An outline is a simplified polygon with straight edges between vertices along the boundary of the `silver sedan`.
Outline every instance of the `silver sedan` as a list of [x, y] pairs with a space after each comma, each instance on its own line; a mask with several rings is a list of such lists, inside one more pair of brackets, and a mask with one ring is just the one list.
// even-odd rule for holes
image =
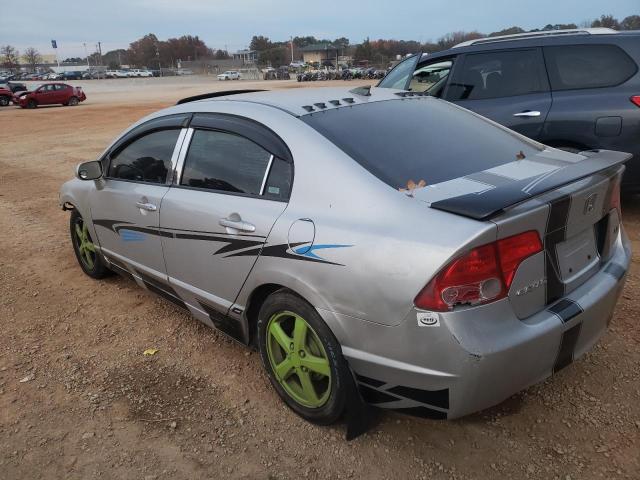
[[430, 418], [455, 418], [490, 406], [562, 369], [591, 348], [605, 331], [624, 282], [632, 253], [621, 223], [619, 188], [627, 154], [608, 151], [564, 152], [541, 145], [462, 108], [434, 98], [390, 89], [321, 88], [257, 92], [240, 91], [194, 97], [142, 119], [112, 143], [97, 160], [78, 165], [76, 178], [62, 185], [60, 205], [71, 212], [70, 235], [81, 269], [96, 280], [114, 271], [191, 312], [195, 318], [258, 350], [275, 390], [296, 413], [315, 423], [330, 424], [356, 401]]

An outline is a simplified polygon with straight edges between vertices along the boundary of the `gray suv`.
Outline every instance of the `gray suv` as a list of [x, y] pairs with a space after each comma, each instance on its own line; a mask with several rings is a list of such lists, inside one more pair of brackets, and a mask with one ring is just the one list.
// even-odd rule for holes
[[478, 113], [529, 137], [551, 146], [575, 152], [596, 149], [610, 149], [632, 153], [623, 182], [623, 192], [640, 193], [640, 75], [637, 70], [640, 59], [640, 31], [619, 32], [604, 28], [536, 32], [499, 37], [485, 38], [462, 43], [448, 50], [431, 54], [424, 53], [411, 56], [399, 64], [380, 82], [379, 87], [397, 88], [424, 93], [445, 99]]

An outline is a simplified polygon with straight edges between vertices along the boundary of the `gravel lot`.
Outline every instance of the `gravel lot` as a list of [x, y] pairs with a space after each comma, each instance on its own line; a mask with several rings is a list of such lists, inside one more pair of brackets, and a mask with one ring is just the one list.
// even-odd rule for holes
[[[499, 406], [454, 422], [429, 421], [388, 413], [380, 414], [371, 432], [351, 442], [344, 442], [344, 424], [325, 429], [307, 424], [285, 408], [271, 388], [261, 366], [259, 356], [198, 323], [176, 307], [137, 288], [132, 282], [116, 277], [98, 283], [83, 275], [76, 263], [68, 237], [68, 215], [56, 207], [59, 184], [71, 177], [75, 163], [96, 157], [113, 137], [135, 120], [182, 97], [222, 88], [275, 88], [329, 85], [333, 82], [219, 82], [207, 77], [70, 82], [84, 86], [89, 101], [77, 107], [46, 107], [31, 111], [8, 107], [0, 110], [3, 139], [0, 151], [0, 314], [3, 330], [0, 340], [0, 479], [100, 478], [153, 479], [243, 478], [252, 479], [339, 478], [403, 479], [538, 478], [548, 479], [640, 478], [640, 305], [638, 301], [639, 257], [636, 253], [627, 285], [609, 332], [592, 352], [544, 383], [515, 396]], [[640, 252], [640, 198], [625, 201], [623, 217], [635, 251]], [[155, 356], [143, 356], [144, 349], [157, 348]]]

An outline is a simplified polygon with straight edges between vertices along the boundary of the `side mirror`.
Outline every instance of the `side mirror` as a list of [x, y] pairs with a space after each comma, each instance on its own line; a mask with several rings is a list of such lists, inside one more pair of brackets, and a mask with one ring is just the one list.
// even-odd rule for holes
[[83, 163], [79, 164], [76, 169], [76, 177], [81, 180], [95, 180], [101, 178], [103, 173], [102, 170], [102, 165], [100, 161], [90, 161]]

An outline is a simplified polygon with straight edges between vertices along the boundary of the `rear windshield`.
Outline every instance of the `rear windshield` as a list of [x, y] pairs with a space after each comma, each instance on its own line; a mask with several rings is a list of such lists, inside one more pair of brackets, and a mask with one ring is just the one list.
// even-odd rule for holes
[[338, 108], [303, 116], [302, 120], [327, 138], [379, 179], [396, 189], [405, 188], [410, 181], [419, 183], [422, 179], [428, 186], [494, 167], [536, 154], [540, 145], [516, 135], [462, 109], [443, 101], [431, 98], [409, 99], [383, 101], [349, 107]]

